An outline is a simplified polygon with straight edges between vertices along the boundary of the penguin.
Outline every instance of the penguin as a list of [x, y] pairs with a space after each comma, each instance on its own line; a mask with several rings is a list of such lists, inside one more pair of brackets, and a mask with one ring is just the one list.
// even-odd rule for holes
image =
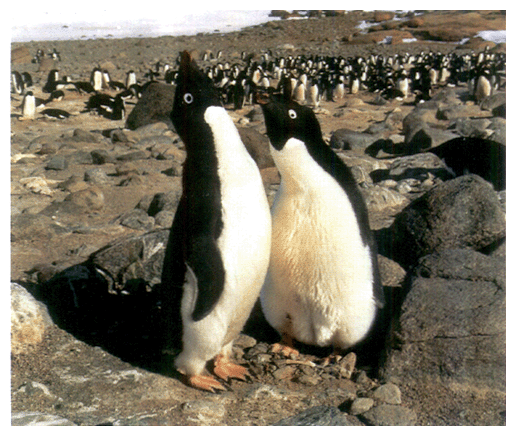
[[50, 93], [56, 90], [57, 88], [57, 84], [59, 81], [59, 73], [57, 69], [52, 69], [48, 74], [46, 83], [43, 88], [42, 87], [43, 92]]
[[49, 118], [56, 119], [66, 119], [72, 115], [68, 112], [61, 109], [50, 108], [42, 111], [41, 110], [41, 114]]
[[22, 94], [24, 90], [25, 86], [22, 76], [18, 71], [12, 71], [11, 76], [11, 92], [19, 94]]
[[24, 96], [23, 100], [22, 101], [22, 119], [33, 119], [35, 118], [36, 110], [37, 102], [36, 104], [36, 99], [32, 92], [33, 91], [28, 91]]
[[[188, 52], [184, 51], [181, 55], [171, 119], [185, 146], [186, 152], [182, 180], [183, 191], [171, 229], [164, 260], [161, 284], [161, 296], [165, 337], [167, 344], [181, 337], [181, 351], [174, 361], [177, 371], [184, 376], [187, 385], [212, 392], [226, 389], [216, 377], [226, 381], [232, 378], [245, 380], [249, 371], [229, 360], [233, 341], [243, 327], [259, 295], [267, 270], [270, 252], [271, 220], [269, 207], [258, 168], [248, 153], [231, 118], [220, 102], [219, 95], [212, 82], [199, 68]], [[207, 372], [206, 363], [213, 361], [213, 375]]]
[[375, 240], [369, 227], [367, 209], [350, 170], [323, 140], [320, 126], [312, 109], [294, 102], [272, 96], [260, 100], [272, 156], [281, 175], [281, 182], [272, 207], [272, 239], [270, 264], [260, 296], [261, 305], [266, 319], [281, 335], [283, 341], [274, 345], [273, 350], [287, 355], [298, 354], [293, 341], [320, 347], [333, 346], [335, 354], [360, 344], [367, 339], [385, 302], [380, 281]]
[[103, 88], [103, 74], [99, 67], [97, 67], [92, 70], [90, 77], [90, 82], [93, 87], [94, 91], [101, 91]]

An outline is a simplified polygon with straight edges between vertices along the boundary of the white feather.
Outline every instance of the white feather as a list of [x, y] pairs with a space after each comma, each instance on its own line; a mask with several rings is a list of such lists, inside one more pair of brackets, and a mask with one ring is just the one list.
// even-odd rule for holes
[[293, 337], [302, 342], [322, 346], [332, 345], [345, 349], [355, 344], [366, 336], [375, 317], [376, 306], [373, 294], [373, 273], [369, 248], [363, 244], [358, 225], [351, 203], [338, 183], [311, 158], [302, 142], [291, 138], [280, 152], [271, 147], [272, 155], [281, 174], [282, 180], [272, 210], [273, 229], [270, 266], [261, 294], [262, 307], [266, 318], [271, 325], [281, 332], [288, 328]]

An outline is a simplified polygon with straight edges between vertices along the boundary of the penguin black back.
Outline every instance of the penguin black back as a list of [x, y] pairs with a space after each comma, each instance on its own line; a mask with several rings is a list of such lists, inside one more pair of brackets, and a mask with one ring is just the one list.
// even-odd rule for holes
[[[187, 52], [182, 52], [171, 119], [186, 148], [187, 155], [183, 168], [183, 193], [173, 223], [165, 257], [162, 279], [162, 286], [165, 298], [169, 299], [169, 309], [173, 306], [178, 310], [179, 294], [184, 282], [187, 264], [192, 268], [198, 281], [199, 296], [196, 301], [192, 319], [196, 321], [200, 320], [210, 313], [222, 293], [224, 282], [224, 271], [220, 253], [215, 242], [222, 232], [221, 187], [217, 172], [218, 166], [213, 135], [204, 118], [204, 111], [211, 106], [221, 106], [218, 95], [209, 78], [201, 72]], [[211, 259], [210, 264], [201, 260], [207, 258]]]

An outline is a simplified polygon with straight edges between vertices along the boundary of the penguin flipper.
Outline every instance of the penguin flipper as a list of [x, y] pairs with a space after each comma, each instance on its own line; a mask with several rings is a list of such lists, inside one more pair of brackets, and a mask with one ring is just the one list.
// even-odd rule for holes
[[223, 291], [225, 279], [224, 268], [221, 254], [214, 239], [206, 235], [193, 238], [186, 257], [186, 262], [193, 272], [197, 283], [197, 293], [194, 310], [191, 317], [195, 321], [200, 321], [210, 313], [218, 301]]

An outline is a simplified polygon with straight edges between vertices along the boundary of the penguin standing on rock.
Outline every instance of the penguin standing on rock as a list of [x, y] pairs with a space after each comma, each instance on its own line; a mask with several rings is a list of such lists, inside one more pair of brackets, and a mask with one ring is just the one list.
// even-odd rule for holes
[[264, 314], [267, 320], [282, 336], [282, 343], [275, 345], [272, 350], [286, 355], [297, 354], [292, 340], [321, 347], [332, 346], [335, 353], [353, 347], [366, 339], [371, 331], [384, 300], [379, 274], [375, 242], [369, 227], [367, 209], [350, 170], [322, 139], [320, 126], [312, 110], [295, 102], [273, 97], [261, 101], [272, 156], [281, 175], [281, 183], [272, 208], [272, 240], [270, 264], [260, 297]]
[[161, 286], [164, 327], [167, 342], [181, 338], [182, 350], [175, 360], [176, 369], [184, 376], [187, 384], [207, 391], [224, 390], [223, 384], [212, 375], [206, 372], [206, 363], [213, 361], [213, 374], [224, 381], [234, 378], [245, 380], [249, 376], [248, 371], [230, 360], [233, 341], [242, 329], [257, 299], [267, 271], [270, 253], [271, 223], [270, 211], [258, 168], [246, 150], [235, 126], [220, 101], [217, 91], [210, 80], [198, 67], [187, 51], [182, 52], [171, 119], [185, 146], [187, 155], [183, 168], [183, 191], [173, 223], [165, 255]]

